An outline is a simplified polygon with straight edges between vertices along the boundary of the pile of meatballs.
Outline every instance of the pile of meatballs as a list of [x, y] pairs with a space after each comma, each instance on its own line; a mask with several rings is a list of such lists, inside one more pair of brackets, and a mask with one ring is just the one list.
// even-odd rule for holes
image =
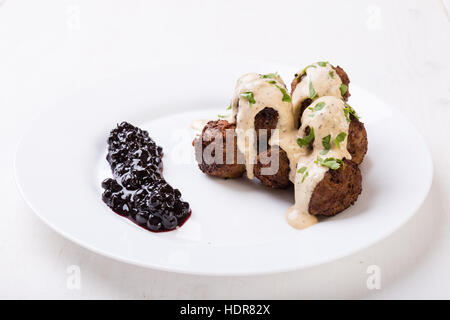
[[[367, 134], [363, 123], [353, 114], [349, 114], [350, 120], [347, 142], [347, 149], [352, 158], [343, 160], [344, 165], [336, 170], [329, 169], [322, 180], [316, 186], [309, 201], [309, 213], [313, 215], [332, 216], [342, 211], [350, 206], [355, 202], [362, 190], [362, 178], [359, 166], [363, 160], [368, 148]], [[221, 178], [240, 178], [246, 170], [246, 165], [238, 162], [238, 156], [237, 139], [234, 135], [234, 163], [217, 163], [207, 164], [202, 157], [202, 152], [209, 144], [218, 143], [217, 139], [222, 139], [223, 151], [225, 157], [227, 143], [225, 134], [226, 130], [236, 130], [236, 118], [230, 121], [224, 120], [209, 121], [204, 127], [201, 134], [197, 136], [193, 142], [196, 152], [196, 157], [200, 170], [206, 174]], [[270, 163], [264, 165], [259, 158], [273, 157], [271, 148], [268, 144], [265, 148], [258, 147], [257, 161], [253, 168], [255, 177], [264, 185], [270, 188], [288, 188], [292, 183], [289, 178], [290, 164], [286, 152], [281, 148], [276, 148], [279, 164], [277, 173], [270, 175], [261, 175], [261, 169], [270, 166]], [[259, 138], [259, 130], [266, 132], [276, 128], [279, 116], [277, 111], [267, 106], [257, 114], [254, 121], [254, 126]], [[344, 85], [348, 88], [350, 82], [347, 73], [339, 66], [331, 66]], [[295, 74], [294, 79], [291, 83], [291, 95], [306, 74]], [[296, 122], [300, 124], [303, 111], [312, 103], [312, 99], [306, 99], [301, 104], [299, 117]], [[342, 96], [343, 101], [347, 101], [351, 92], [347, 90]]]

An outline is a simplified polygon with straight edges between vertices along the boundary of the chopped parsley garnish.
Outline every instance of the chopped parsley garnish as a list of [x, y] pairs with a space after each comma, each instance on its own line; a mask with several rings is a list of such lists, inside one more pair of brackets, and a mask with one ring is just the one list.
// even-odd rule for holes
[[254, 96], [252, 92], [243, 92], [245, 93], [241, 93], [240, 96], [248, 100], [250, 105], [255, 103], [256, 102], [254, 98]]
[[273, 84], [282, 92], [283, 96], [282, 101], [287, 102], [291, 102], [291, 98], [290, 96], [284, 88], [276, 84], [278, 83], [274, 80], [270, 80], [266, 82], [270, 83], [268, 84]]
[[302, 183], [303, 183], [305, 179], [309, 174], [308, 170], [307, 172], [307, 167], [304, 166], [300, 168], [297, 172], [301, 174], [303, 174], [303, 176], [301, 182]]
[[309, 89], [310, 97], [313, 101], [317, 96], [317, 94], [313, 86], [312, 82], [309, 83]]
[[226, 110], [231, 110], [232, 107], [231, 102], [230, 104]]
[[225, 115], [218, 115], [219, 118], [226, 118], [229, 116]]
[[342, 83], [340, 87], [340, 91], [342, 96], [344, 96], [347, 92], [348, 88], [347, 85], [346, 85]]
[[329, 76], [333, 79], [334, 79], [334, 72], [330, 70], [329, 72]]
[[312, 127], [311, 126], [309, 134], [306, 137], [302, 138], [298, 138], [297, 140], [297, 144], [301, 147], [308, 145], [309, 145], [314, 138], [315, 136], [314, 132], [314, 128]]
[[308, 109], [314, 112], [315, 111], [319, 111], [324, 108], [325, 104], [325, 102], [321, 102], [317, 103], [314, 107], [308, 107]]
[[326, 62], [318, 62], [317, 64], [322, 67], [324, 67], [328, 64], [327, 60]]
[[336, 137], [334, 141], [338, 149], [340, 148], [340, 143], [344, 141], [344, 140], [347, 135], [345, 132], [340, 132], [342, 133], [339, 133]]
[[307, 66], [296, 76], [296, 79], [298, 79], [303, 75], [305, 74], [307, 69], [311, 67], [317, 68], [316, 67], [314, 64], [312, 64]]
[[344, 111], [345, 116], [348, 122], [351, 122], [350, 115], [352, 115], [357, 119], [359, 119], [359, 116], [357, 115], [355, 110], [349, 105], [344, 101], [345, 108], [343, 109]]
[[263, 75], [262, 74], [262, 78], [274, 78], [278, 76], [279, 76], [277, 72], [273, 73], [271, 73]]
[[336, 170], [340, 168], [341, 164], [343, 165], [343, 161], [340, 159], [332, 158], [332, 157], [324, 159], [318, 156], [316, 161], [315, 162], [315, 163], [329, 168], [333, 170]]
[[282, 101], [287, 102], [291, 102], [291, 98], [290, 96], [285, 89], [277, 85], [275, 86], [282, 92], [283, 96]]
[[306, 73], [306, 70], [311, 67], [317, 68], [316, 67], [314, 64], [312, 64], [307, 66], [302, 70], [302, 74]]
[[300, 173], [304, 174], [303, 173], [308, 169], [306, 168], [308, 167], [304, 166], [300, 168], [300, 170], [299, 168], [297, 172]]
[[331, 148], [331, 135], [329, 135], [323, 138], [322, 139], [322, 144], [325, 149], [326, 151], [327, 149], [327, 153]]
[[306, 172], [303, 176], [302, 181], [301, 179], [301, 183], [303, 183], [305, 179], [309, 174], [309, 173], [307, 170]]

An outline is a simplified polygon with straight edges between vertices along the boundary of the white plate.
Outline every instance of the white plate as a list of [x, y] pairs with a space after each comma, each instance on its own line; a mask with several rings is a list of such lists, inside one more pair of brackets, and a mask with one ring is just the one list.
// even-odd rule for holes
[[[292, 228], [285, 222], [284, 213], [293, 201], [293, 190], [272, 191], [246, 179], [230, 180], [215, 179], [202, 174], [193, 160], [191, 121], [198, 118], [215, 118], [226, 111], [236, 79], [243, 73], [253, 71], [264, 73], [278, 71], [288, 83], [298, 67], [282, 67], [252, 62], [244, 64], [232, 63], [209, 63], [187, 66], [167, 66], [152, 70], [142, 70], [99, 85], [59, 104], [41, 117], [24, 137], [17, 151], [16, 173], [19, 186], [25, 199], [39, 217], [60, 234], [93, 251], [129, 263], [163, 270], [206, 275], [243, 275], [271, 273], [303, 268], [320, 264], [351, 254], [387, 236], [410, 218], [426, 196], [432, 180], [432, 162], [423, 138], [405, 118], [372, 95], [352, 83], [350, 103], [361, 116], [368, 133], [369, 151], [361, 167], [363, 175], [363, 191], [355, 205], [335, 217], [326, 219], [312, 227], [301, 231]], [[183, 198], [191, 204], [192, 216], [180, 230], [164, 233], [151, 233], [112, 212], [101, 200], [100, 182], [111, 173], [105, 159], [107, 134], [119, 121], [128, 121], [149, 131], [151, 136], [165, 149], [164, 173], [167, 180], [182, 191]]]

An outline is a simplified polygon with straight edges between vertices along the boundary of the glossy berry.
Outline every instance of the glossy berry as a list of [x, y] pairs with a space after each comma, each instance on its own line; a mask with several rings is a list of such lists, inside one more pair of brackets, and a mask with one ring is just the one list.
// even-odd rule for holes
[[181, 200], [181, 191], [171, 187], [162, 176], [162, 162], [163, 150], [150, 138], [148, 132], [122, 121], [116, 128], [112, 130], [108, 138], [108, 154], [106, 158], [111, 167], [114, 178], [105, 179], [102, 183], [102, 188], [105, 189], [102, 196], [103, 201], [115, 212], [128, 218], [139, 225], [151, 231], [156, 232], [172, 230], [180, 226], [189, 218], [191, 211], [188, 203]]

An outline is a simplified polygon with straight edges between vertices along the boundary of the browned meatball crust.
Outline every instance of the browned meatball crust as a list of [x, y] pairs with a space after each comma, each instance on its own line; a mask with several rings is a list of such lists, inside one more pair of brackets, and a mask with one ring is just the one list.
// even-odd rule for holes
[[362, 190], [362, 178], [360, 170], [357, 165], [352, 161], [345, 159], [343, 166], [336, 170], [329, 170], [315, 188], [312, 194], [309, 204], [309, 213], [313, 215], [318, 215], [331, 216], [340, 212], [354, 204]]
[[[254, 175], [266, 186], [272, 188], [285, 188], [290, 185], [289, 174], [290, 169], [289, 164], [289, 160], [286, 153], [283, 149], [279, 148], [270, 148], [260, 153], [257, 158], [257, 162], [254, 167]], [[278, 162], [278, 170], [276, 174], [272, 175], [263, 175], [261, 171], [263, 167], [264, 168], [270, 167], [273, 164], [269, 163], [263, 163], [263, 159], [271, 159], [272, 155]], [[275, 155], [271, 154], [276, 151]]]
[[[225, 163], [226, 157], [226, 130], [235, 130], [235, 125], [223, 120], [219, 120], [215, 121], [209, 121], [203, 129], [202, 132], [201, 137], [197, 137], [193, 142], [194, 148], [195, 146], [196, 159], [199, 165], [201, 171], [209, 175], [224, 178], [237, 178], [243, 175], [245, 171], [245, 164], [238, 164], [238, 156], [237, 139], [235, 135], [233, 135], [234, 139], [234, 153], [233, 164]], [[209, 164], [204, 161], [203, 154], [203, 150], [212, 143], [216, 143], [217, 139], [222, 139], [223, 147], [223, 163], [213, 163]], [[212, 154], [214, 157], [214, 150]]]
[[[245, 171], [245, 164], [237, 164], [237, 157], [239, 152], [237, 146], [237, 138], [234, 136], [234, 160], [232, 164], [227, 163], [219, 164], [215, 163], [209, 164], [205, 163], [202, 153], [201, 153], [204, 148], [215, 141], [217, 135], [221, 137], [224, 145], [223, 156], [225, 160], [226, 149], [226, 130], [235, 130], [236, 126], [225, 120], [219, 120], [215, 121], [209, 121], [202, 131], [202, 142], [198, 136], [193, 142], [196, 151], [196, 157], [200, 170], [209, 175], [225, 178], [236, 178], [242, 176]], [[260, 148], [259, 140], [266, 135], [265, 141], [268, 141], [271, 134], [271, 129], [275, 129], [279, 118], [278, 112], [272, 108], [266, 107], [255, 116], [254, 126], [258, 134], [258, 148], [259, 152], [266, 150], [267, 144], [262, 148]]]
[[[279, 116], [278, 112], [272, 108], [267, 107], [262, 110], [255, 115], [254, 123], [255, 129], [257, 133], [257, 139], [258, 145], [257, 143], [258, 152], [261, 152], [267, 149], [269, 140], [271, 136], [271, 130], [276, 128], [278, 122]], [[266, 143], [262, 143], [261, 140], [265, 141]]]
[[345, 94], [343, 96], [344, 100], [347, 101], [351, 94], [350, 93], [348, 89], [350, 81], [348, 76], [347, 73], [339, 66], [335, 66], [337, 67], [333, 67], [333, 68], [340, 78], [343, 84], [347, 86], [347, 90]]
[[265, 132], [267, 136], [266, 140], [267, 142], [271, 135], [271, 129], [275, 129], [278, 123], [279, 115], [276, 110], [272, 108], [267, 107], [262, 110], [256, 114], [254, 121], [255, 130], [257, 131], [258, 135], [258, 139], [263, 138]]
[[357, 119], [353, 118], [350, 123], [347, 141], [347, 149], [352, 157], [352, 161], [357, 164], [361, 164], [368, 149], [367, 133], [365, 129], [364, 124]]
[[267, 107], [262, 110], [256, 114], [254, 121], [254, 125], [256, 130], [263, 129], [269, 130], [271, 129], [275, 129], [278, 122], [279, 117], [278, 113], [275, 109]]

